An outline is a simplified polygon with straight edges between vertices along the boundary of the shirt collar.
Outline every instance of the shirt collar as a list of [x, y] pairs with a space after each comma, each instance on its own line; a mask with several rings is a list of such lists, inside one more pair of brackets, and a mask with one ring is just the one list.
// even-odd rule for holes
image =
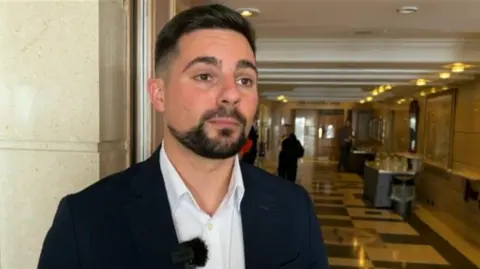
[[[168, 157], [163, 147], [161, 147], [159, 157], [161, 171], [164, 178], [168, 199], [172, 213], [177, 209], [182, 199], [187, 196], [194, 200], [192, 195]], [[238, 155], [235, 157], [232, 175], [225, 201], [228, 204], [233, 203], [236, 209], [240, 211], [240, 207], [245, 191]]]

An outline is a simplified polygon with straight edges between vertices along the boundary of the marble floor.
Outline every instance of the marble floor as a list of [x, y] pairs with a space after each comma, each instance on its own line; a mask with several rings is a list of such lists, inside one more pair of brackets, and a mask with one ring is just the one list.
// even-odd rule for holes
[[[406, 222], [400, 216], [388, 210], [373, 209], [362, 198], [363, 181], [357, 174], [335, 173], [332, 164], [313, 163], [301, 165], [298, 183], [302, 185], [309, 191], [316, 206], [316, 212], [322, 226], [323, 234], [327, 249], [331, 269], [352, 269], [356, 268], [371, 269], [467, 269], [480, 268], [464, 256], [444, 238], [435, 232], [415, 214]], [[266, 168], [271, 171], [273, 167]]]

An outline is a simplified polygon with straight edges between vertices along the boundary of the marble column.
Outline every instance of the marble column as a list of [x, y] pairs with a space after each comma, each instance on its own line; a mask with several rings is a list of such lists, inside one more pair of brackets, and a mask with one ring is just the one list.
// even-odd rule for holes
[[125, 168], [129, 165], [130, 74], [129, 19], [129, 1], [117, 0], [99, 0], [77, 1], [52, 0], [48, 1], [4, 1], [0, 3], [0, 93], [0, 269], [35, 268], [46, 231], [50, 226], [59, 201], [66, 194], [78, 191], [107, 175]]

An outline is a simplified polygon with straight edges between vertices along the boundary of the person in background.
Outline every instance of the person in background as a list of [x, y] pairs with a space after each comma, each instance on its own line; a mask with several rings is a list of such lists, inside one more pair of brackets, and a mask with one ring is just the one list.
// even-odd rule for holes
[[346, 170], [348, 163], [348, 156], [351, 149], [353, 136], [352, 138], [352, 131], [351, 124], [349, 120], [345, 120], [345, 124], [342, 128], [339, 133], [339, 139], [340, 155], [338, 165], [338, 172], [341, 172]]
[[248, 141], [246, 145], [248, 145], [248, 150], [246, 150], [242, 156], [242, 161], [246, 163], [254, 165], [257, 156], [258, 150], [257, 146], [258, 142], [258, 134], [255, 128], [252, 126], [248, 135]]
[[244, 156], [251, 150], [253, 143], [251, 139], [248, 139], [242, 148], [240, 152], [240, 156], [243, 162], [243, 160]]
[[298, 166], [298, 159], [303, 157], [304, 153], [304, 149], [300, 142], [297, 138], [289, 124], [285, 124], [284, 127], [285, 134], [284, 137], [281, 141], [281, 147], [278, 160], [278, 169], [277, 167], [278, 176], [282, 177], [292, 182], [296, 181]]

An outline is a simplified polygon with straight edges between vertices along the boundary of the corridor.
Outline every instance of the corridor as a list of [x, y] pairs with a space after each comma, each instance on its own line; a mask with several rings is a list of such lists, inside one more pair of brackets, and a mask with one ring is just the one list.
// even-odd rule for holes
[[[370, 208], [362, 199], [363, 181], [357, 174], [336, 173], [334, 165], [315, 162], [306, 162], [301, 165], [299, 177], [299, 183], [309, 191], [316, 206], [317, 215], [321, 223], [330, 263], [331, 269], [352, 269], [356, 268], [369, 269], [471, 269], [478, 268], [445, 239], [434, 231], [418, 217], [422, 212], [418, 209], [408, 222], [404, 222], [400, 216], [387, 210]], [[269, 165], [264, 168], [273, 172], [273, 165]], [[474, 253], [479, 250], [466, 249]]]

